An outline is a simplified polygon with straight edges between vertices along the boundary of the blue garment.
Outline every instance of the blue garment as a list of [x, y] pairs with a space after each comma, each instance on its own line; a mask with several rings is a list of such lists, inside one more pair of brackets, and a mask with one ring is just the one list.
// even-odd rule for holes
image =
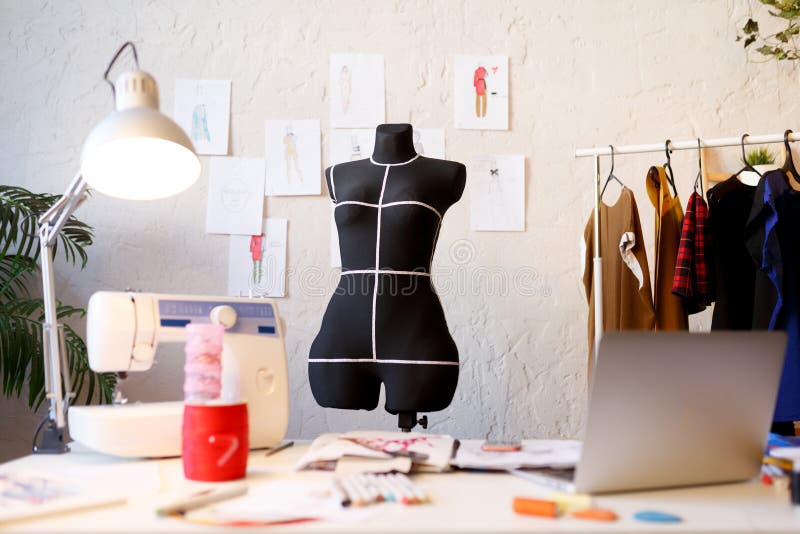
[[800, 193], [791, 188], [783, 170], [776, 170], [764, 174], [759, 183], [745, 232], [748, 250], [756, 264], [757, 269], [755, 289], [753, 329], [786, 330], [788, 337], [788, 343], [773, 421], [800, 421], [800, 240], [797, 236], [800, 231]]

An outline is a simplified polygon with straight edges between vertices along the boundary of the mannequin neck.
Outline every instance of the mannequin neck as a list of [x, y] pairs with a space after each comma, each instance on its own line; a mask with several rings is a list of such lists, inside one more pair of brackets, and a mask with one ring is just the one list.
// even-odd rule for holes
[[394, 164], [407, 162], [417, 155], [414, 147], [412, 126], [408, 124], [384, 124], [377, 127], [372, 159], [375, 163], [382, 164]]

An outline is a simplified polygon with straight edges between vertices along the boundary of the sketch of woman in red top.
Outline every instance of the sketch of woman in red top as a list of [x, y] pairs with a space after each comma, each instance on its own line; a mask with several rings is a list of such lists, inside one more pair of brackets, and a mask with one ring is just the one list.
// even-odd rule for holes
[[476, 93], [476, 105], [475, 112], [477, 117], [481, 118], [486, 116], [487, 104], [487, 87], [485, 79], [488, 70], [483, 66], [479, 66], [474, 73], [473, 85], [474, 85]]

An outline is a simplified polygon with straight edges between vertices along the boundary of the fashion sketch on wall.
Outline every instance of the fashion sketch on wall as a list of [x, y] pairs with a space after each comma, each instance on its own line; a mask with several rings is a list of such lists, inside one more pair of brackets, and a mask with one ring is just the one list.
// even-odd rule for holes
[[330, 165], [369, 158], [372, 154], [375, 137], [375, 130], [372, 128], [364, 129], [335, 129], [330, 131], [329, 135]]
[[454, 122], [457, 129], [508, 130], [509, 83], [508, 56], [475, 56], [459, 55], [455, 57], [454, 76]]
[[278, 195], [317, 195], [321, 193], [321, 141], [319, 120], [266, 120], [265, 127], [266, 181], [265, 194], [269, 196]]
[[206, 233], [254, 235], [260, 232], [264, 201], [264, 177], [265, 167], [264, 160], [256, 158], [215, 157], [210, 159], [207, 215], [206, 222]]
[[227, 155], [230, 113], [230, 102], [231, 82], [227, 80], [193, 80], [177, 79], [175, 89], [174, 116], [175, 120], [184, 130], [191, 139], [198, 154], [203, 155]]
[[416, 153], [422, 156], [439, 159], [445, 159], [445, 133], [443, 128], [418, 128], [414, 127], [413, 132], [413, 142]]
[[521, 155], [489, 155], [473, 158], [469, 166], [470, 207], [470, 228], [476, 231], [525, 231], [525, 157]]
[[287, 219], [269, 218], [263, 220], [263, 226], [257, 233], [251, 236], [231, 235], [229, 246], [228, 292], [230, 296], [265, 297], [285, 297], [285, 292], [286, 269]]
[[331, 128], [372, 128], [385, 121], [385, 101], [384, 56], [379, 54], [344, 53], [346, 54], [331, 54], [329, 80], [330, 116]]

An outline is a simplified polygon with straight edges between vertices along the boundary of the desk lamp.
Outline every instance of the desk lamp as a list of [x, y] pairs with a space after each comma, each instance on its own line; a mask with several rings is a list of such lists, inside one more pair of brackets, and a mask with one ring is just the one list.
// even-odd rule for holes
[[[59, 323], [56, 308], [53, 267], [53, 251], [58, 235], [73, 213], [88, 196], [89, 187], [112, 197], [137, 200], [150, 200], [168, 197], [184, 191], [198, 179], [202, 167], [190, 139], [176, 123], [159, 111], [158, 89], [155, 78], [140, 69], [135, 45], [128, 41], [116, 52], [104, 74], [104, 80], [111, 86], [116, 110], [94, 127], [85, 141], [82, 152], [80, 170], [68, 186], [64, 194], [39, 220], [39, 234], [45, 318], [43, 325], [43, 347], [46, 396], [49, 402], [49, 411], [34, 435], [33, 453], [58, 454], [70, 450], [64, 442], [68, 408], [73, 396], [65, 351], [63, 327]], [[125, 48], [130, 48], [136, 68], [120, 75], [115, 84], [107, 76]]]

